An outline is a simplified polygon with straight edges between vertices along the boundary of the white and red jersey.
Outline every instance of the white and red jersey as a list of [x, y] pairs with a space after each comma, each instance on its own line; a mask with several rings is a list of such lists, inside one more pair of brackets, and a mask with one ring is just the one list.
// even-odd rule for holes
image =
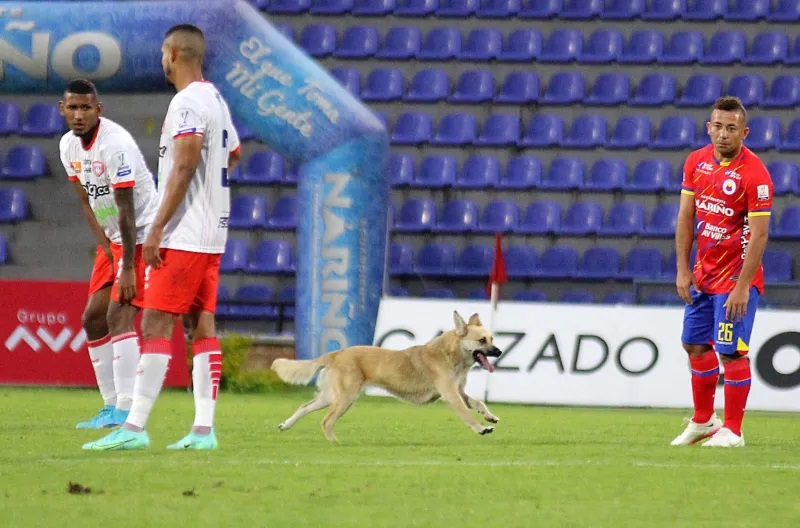
[[112, 189], [133, 187], [135, 218], [137, 232], [137, 244], [144, 242], [147, 229], [154, 219], [158, 203], [157, 193], [152, 175], [136, 142], [129, 132], [118, 124], [106, 118], [100, 118], [94, 137], [88, 147], [84, 147], [80, 138], [72, 132], [66, 133], [61, 139], [59, 145], [61, 161], [70, 181], [80, 181], [86, 192], [94, 214], [109, 240], [116, 244], [122, 244], [118, 220], [118, 212]]
[[165, 228], [161, 247], [192, 252], [217, 254], [224, 252], [226, 240], [230, 201], [227, 170], [230, 153], [238, 150], [240, 145], [239, 139], [233, 124], [228, 106], [213, 84], [202, 81], [192, 83], [175, 95], [171, 102], [164, 122], [160, 141], [158, 181], [159, 197], [163, 200], [174, 162], [176, 140], [186, 135], [198, 135], [203, 137], [202, 157], [185, 196]]

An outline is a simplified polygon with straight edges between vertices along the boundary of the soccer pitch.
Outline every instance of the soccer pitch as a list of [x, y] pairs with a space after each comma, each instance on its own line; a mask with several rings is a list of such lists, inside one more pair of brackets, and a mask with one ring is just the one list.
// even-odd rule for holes
[[800, 415], [749, 412], [745, 422], [745, 449], [673, 448], [667, 444], [681, 430], [684, 413], [672, 411], [562, 408], [502, 405], [489, 406], [502, 419], [493, 434], [481, 437], [470, 431], [441, 403], [419, 408], [391, 399], [363, 397], [337, 425], [338, 445], [329, 444], [320, 433], [321, 412], [310, 415], [284, 434], [276, 429], [310, 394], [246, 395], [222, 393], [218, 407], [218, 452], [169, 452], [164, 447], [186, 433], [194, 413], [191, 394], [166, 391], [158, 401], [149, 426], [152, 448], [145, 452], [82, 452], [81, 443], [98, 438], [103, 432], [74, 429], [75, 423], [92, 415], [101, 403], [95, 391], [0, 388], [0, 515], [4, 527], [131, 526], [406, 527], [535, 527], [706, 526], [756, 527], [800, 525]]

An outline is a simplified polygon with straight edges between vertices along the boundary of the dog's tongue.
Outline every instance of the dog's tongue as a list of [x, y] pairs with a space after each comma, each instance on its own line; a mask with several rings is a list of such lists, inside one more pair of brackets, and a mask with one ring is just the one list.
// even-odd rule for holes
[[485, 355], [479, 352], [477, 356], [480, 362], [482, 367], [491, 373], [495, 371], [494, 366], [490, 363]]

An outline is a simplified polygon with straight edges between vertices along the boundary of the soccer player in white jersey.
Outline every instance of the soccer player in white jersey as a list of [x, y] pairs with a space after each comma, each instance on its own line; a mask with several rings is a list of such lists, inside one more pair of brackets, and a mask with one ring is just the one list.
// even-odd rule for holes
[[123, 127], [102, 116], [103, 108], [94, 85], [87, 80], [74, 80], [68, 84], [59, 107], [70, 129], [60, 140], [60, 159], [80, 200], [83, 213], [98, 245], [89, 288], [89, 295], [82, 321], [88, 340], [89, 352], [104, 405], [98, 414], [88, 421], [79, 423], [77, 428], [106, 428], [121, 425], [126, 419], [132, 404], [134, 380], [139, 357], [139, 346], [133, 320], [144, 299], [144, 281], [145, 265], [142, 257], [141, 244], [157, 210], [157, 195], [152, 176], [134, 139]]
[[167, 31], [162, 48], [162, 63], [167, 80], [176, 87], [177, 93], [171, 102], [163, 126], [160, 145], [159, 186], [160, 206], [143, 245], [143, 254], [147, 265], [144, 308], [142, 324], [143, 343], [131, 412], [121, 427], [105, 437], [83, 446], [86, 450], [130, 450], [147, 448], [150, 442], [145, 426], [154, 403], [162, 387], [171, 355], [170, 340], [177, 315], [189, 314], [193, 351], [193, 386], [195, 406], [194, 424], [189, 434], [167, 448], [204, 450], [216, 448], [218, 444], [213, 425], [222, 361], [222, 356], [216, 333], [214, 314], [216, 306], [220, 259], [225, 247], [230, 202], [227, 177], [239, 161], [239, 139], [232, 123], [228, 106], [213, 85], [203, 79], [202, 68], [205, 45], [203, 33], [193, 25], [178, 25]]

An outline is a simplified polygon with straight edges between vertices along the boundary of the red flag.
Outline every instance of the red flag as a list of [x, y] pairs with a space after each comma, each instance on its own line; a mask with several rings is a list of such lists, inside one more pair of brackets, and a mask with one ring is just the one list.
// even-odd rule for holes
[[491, 294], [492, 284], [497, 284], [499, 285], [507, 282], [507, 272], [504, 258], [502, 250], [501, 237], [500, 233], [496, 233], [495, 238], [495, 249], [494, 258], [487, 286], [487, 297], [491, 298]]

